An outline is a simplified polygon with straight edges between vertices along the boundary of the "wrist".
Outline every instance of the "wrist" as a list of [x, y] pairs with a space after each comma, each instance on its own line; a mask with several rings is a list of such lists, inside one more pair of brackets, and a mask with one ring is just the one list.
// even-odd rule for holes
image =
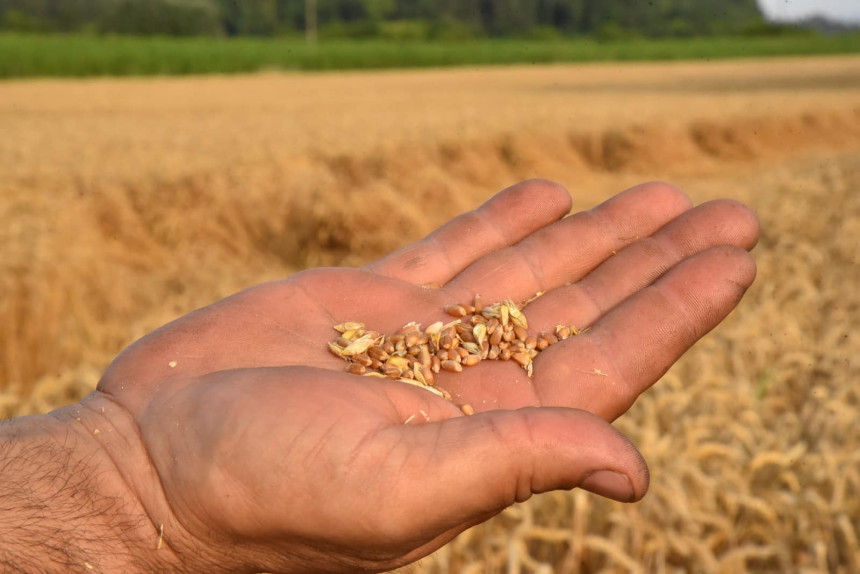
[[157, 493], [158, 481], [152, 482], [154, 473], [136, 432], [129, 436], [123, 420], [127, 413], [108, 412], [119, 408], [98, 393], [94, 393], [81, 402], [45, 415], [0, 421], [0, 570], [25, 571], [150, 571], [179, 569], [180, 561], [163, 534], [166, 524], [174, 526], [167, 503]]

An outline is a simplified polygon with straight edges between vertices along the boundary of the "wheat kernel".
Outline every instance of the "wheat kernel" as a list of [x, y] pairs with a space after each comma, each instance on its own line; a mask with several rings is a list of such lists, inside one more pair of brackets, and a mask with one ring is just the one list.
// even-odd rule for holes
[[433, 385], [435, 381], [435, 377], [433, 372], [431, 368], [427, 366], [423, 366], [420, 368], [420, 372], [424, 380], [427, 385]]
[[402, 373], [398, 367], [391, 365], [385, 365], [383, 368], [383, 374], [387, 377], [395, 380], [400, 378]]
[[398, 330], [397, 335], [405, 335], [412, 332], [416, 331], [420, 331], [420, 324], [413, 321], [406, 324]]
[[459, 305], [449, 305], [444, 308], [445, 312], [450, 315], [454, 317], [464, 317], [467, 313], [463, 306]]
[[[493, 346], [497, 346], [501, 343], [503, 336], [502, 329], [496, 328], [489, 337], [489, 343]], [[489, 332], [489, 327], [488, 330]]]
[[475, 414], [475, 410], [474, 409], [471, 405], [467, 404], [463, 404], [460, 408], [462, 413], [467, 416], [471, 416]]
[[531, 361], [531, 359], [528, 354], [519, 352], [511, 354], [511, 359], [523, 367], [527, 366]]
[[366, 367], [360, 364], [356, 363], [352, 363], [347, 366], [346, 371], [352, 374], [357, 375], [363, 375], [366, 371]]
[[527, 330], [522, 327], [518, 325], [514, 325], [514, 333], [516, 338], [521, 341], [525, 341], [528, 337]]
[[421, 346], [419, 352], [418, 359], [421, 364], [428, 367], [431, 363], [429, 348], [426, 346]]
[[465, 366], [469, 366], [470, 367], [479, 364], [482, 360], [480, 356], [471, 354], [462, 359], [461, 364]]
[[462, 372], [462, 367], [460, 363], [452, 360], [441, 361], [441, 369], [451, 372]]
[[544, 332], [543, 331], [542, 336], [547, 342], [550, 345], [557, 343], [558, 343], [559, 339], [553, 333], [549, 332]]
[[433, 373], [439, 373], [441, 369], [441, 358], [435, 355], [431, 357], [431, 369]]

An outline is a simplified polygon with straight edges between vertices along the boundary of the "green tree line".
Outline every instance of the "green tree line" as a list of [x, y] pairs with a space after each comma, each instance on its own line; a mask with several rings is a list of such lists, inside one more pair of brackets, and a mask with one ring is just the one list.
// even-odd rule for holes
[[0, 0], [0, 28], [7, 30], [49, 32], [82, 32], [151, 35], [267, 36], [304, 33], [307, 21], [318, 23], [321, 36], [386, 37], [405, 39], [460, 38], [498, 36], [602, 35], [683, 36], [738, 33], [761, 27], [763, 19], [755, 0]]

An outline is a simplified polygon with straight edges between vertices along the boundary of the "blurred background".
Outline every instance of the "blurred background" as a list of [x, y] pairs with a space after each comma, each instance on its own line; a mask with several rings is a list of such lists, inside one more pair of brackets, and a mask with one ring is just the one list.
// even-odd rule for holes
[[417, 573], [764, 572], [860, 572], [860, 340], [860, 264], [860, 3], [847, 0], [652, 0], [466, 0], [0, 0], [0, 418], [45, 412], [88, 394], [111, 359], [132, 341], [173, 318], [251, 285], [318, 265], [360, 265], [411, 241], [524, 177], [546, 177], [566, 185], [579, 211], [644, 180], [665, 179], [682, 187], [698, 202], [727, 196], [749, 203], [762, 219], [758, 280], [738, 310], [688, 354], [616, 424], [638, 444], [652, 467], [652, 492], [638, 505], [619, 505], [579, 491], [541, 495], [470, 531], [409, 570]]

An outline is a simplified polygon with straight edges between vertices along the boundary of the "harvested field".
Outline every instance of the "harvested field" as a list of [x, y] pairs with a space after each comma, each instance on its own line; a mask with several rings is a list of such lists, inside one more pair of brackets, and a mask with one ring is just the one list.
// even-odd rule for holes
[[88, 393], [111, 358], [130, 341], [183, 313], [249, 285], [315, 265], [358, 265], [425, 233], [519, 179], [536, 176], [557, 179], [571, 191], [576, 209], [586, 208], [629, 185], [658, 177], [681, 185], [696, 201], [729, 196], [750, 203], [762, 220], [763, 238], [756, 250], [760, 277], [737, 312], [698, 345], [616, 424], [638, 444], [652, 467], [651, 493], [635, 506], [611, 503], [581, 491], [541, 495], [470, 531], [411, 569], [415, 574], [509, 572], [860, 572], [860, 341], [855, 328], [860, 322], [860, 57], [736, 62], [560, 66], [410, 72], [155, 79], [8, 82], [0, 84], [0, 375], [0, 418], [50, 410]]

